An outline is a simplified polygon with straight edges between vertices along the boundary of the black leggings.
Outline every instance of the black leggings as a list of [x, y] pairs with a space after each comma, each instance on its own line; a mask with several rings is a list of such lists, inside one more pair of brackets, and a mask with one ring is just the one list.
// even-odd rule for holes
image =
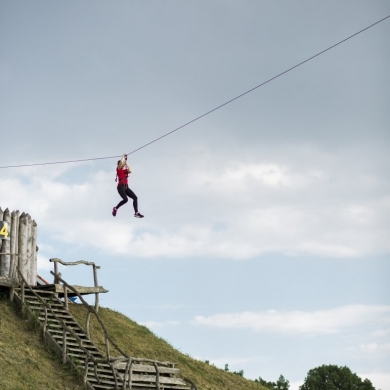
[[132, 198], [133, 200], [133, 205], [135, 213], [139, 212], [138, 211], [138, 202], [136, 194], [129, 188], [127, 184], [121, 184], [116, 187], [120, 196], [124, 199], [117, 204], [116, 209], [118, 209], [123, 205], [128, 202], [128, 197]]

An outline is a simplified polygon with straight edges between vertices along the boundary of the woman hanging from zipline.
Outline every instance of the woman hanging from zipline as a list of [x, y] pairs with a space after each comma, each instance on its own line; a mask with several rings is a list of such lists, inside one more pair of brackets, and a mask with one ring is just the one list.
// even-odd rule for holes
[[131, 172], [130, 167], [127, 162], [127, 156], [125, 153], [118, 162], [116, 172], [117, 172], [115, 181], [119, 180], [117, 188], [119, 194], [122, 198], [122, 201], [119, 202], [117, 206], [113, 208], [112, 215], [115, 217], [119, 208], [123, 205], [128, 202], [128, 196], [133, 200], [134, 213], [135, 211], [134, 217], [139, 218], [145, 217], [138, 210], [138, 200], [136, 195], [128, 186], [128, 177]]

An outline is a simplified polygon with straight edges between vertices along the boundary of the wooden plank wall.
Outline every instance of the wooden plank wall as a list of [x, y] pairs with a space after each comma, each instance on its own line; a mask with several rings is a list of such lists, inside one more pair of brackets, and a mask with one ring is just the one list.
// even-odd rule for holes
[[26, 280], [31, 285], [36, 285], [37, 265], [37, 224], [28, 213], [24, 213], [20, 214], [18, 210], [10, 212], [8, 208], [3, 211], [0, 206], [0, 221], [8, 222], [9, 230], [8, 240], [4, 239], [0, 235], [0, 253], [4, 253], [0, 255], [0, 277], [7, 278], [11, 280], [18, 280], [16, 267], [18, 266]]

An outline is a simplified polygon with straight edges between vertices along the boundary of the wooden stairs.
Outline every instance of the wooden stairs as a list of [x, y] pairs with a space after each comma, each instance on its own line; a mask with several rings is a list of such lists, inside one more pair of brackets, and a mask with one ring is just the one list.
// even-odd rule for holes
[[43, 289], [39, 286], [30, 286], [23, 284], [19, 287], [14, 287], [12, 292], [11, 299], [18, 302], [26, 313], [37, 320], [42, 328], [45, 339], [56, 352], [62, 357], [63, 363], [69, 363], [80, 373], [87, 388], [93, 390], [123, 390], [127, 389], [142, 390], [198, 390], [195, 384], [180, 377], [180, 372], [174, 363], [156, 361], [145, 359], [140, 359], [127, 356], [122, 353], [120, 357], [112, 358], [107, 350], [105, 355], [99, 350], [88, 335], [89, 331], [82, 328], [68, 310], [66, 300], [61, 300], [55, 292]]

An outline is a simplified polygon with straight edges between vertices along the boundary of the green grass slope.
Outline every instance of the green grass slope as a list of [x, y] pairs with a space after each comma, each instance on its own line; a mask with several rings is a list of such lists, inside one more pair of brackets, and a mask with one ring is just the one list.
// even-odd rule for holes
[[75, 376], [68, 365], [62, 365], [49, 349], [44, 346], [42, 339], [38, 330], [31, 321], [27, 321], [18, 315], [7, 298], [6, 299], [0, 295], [0, 390], [80, 390], [84, 389], [82, 382], [79, 378]]
[[[82, 380], [74, 374], [68, 365], [62, 365], [57, 358], [44, 344], [38, 328], [34, 323], [21, 317], [6, 297], [0, 295], [0, 390], [83, 390]], [[110, 335], [120, 348], [132, 357], [146, 358], [177, 363], [183, 377], [187, 377], [196, 383], [199, 390], [266, 390], [261, 385], [233, 373], [226, 372], [204, 362], [198, 361], [176, 350], [168, 343], [155, 335], [147, 328], [138, 324], [121, 314], [106, 308], [99, 308], [99, 314]], [[92, 316], [90, 328], [92, 339], [101, 350], [105, 352], [105, 347], [103, 333], [99, 324]], [[86, 310], [82, 305], [70, 305], [71, 311], [80, 324], [85, 324]], [[116, 351], [112, 350], [112, 355], [117, 355]]]

